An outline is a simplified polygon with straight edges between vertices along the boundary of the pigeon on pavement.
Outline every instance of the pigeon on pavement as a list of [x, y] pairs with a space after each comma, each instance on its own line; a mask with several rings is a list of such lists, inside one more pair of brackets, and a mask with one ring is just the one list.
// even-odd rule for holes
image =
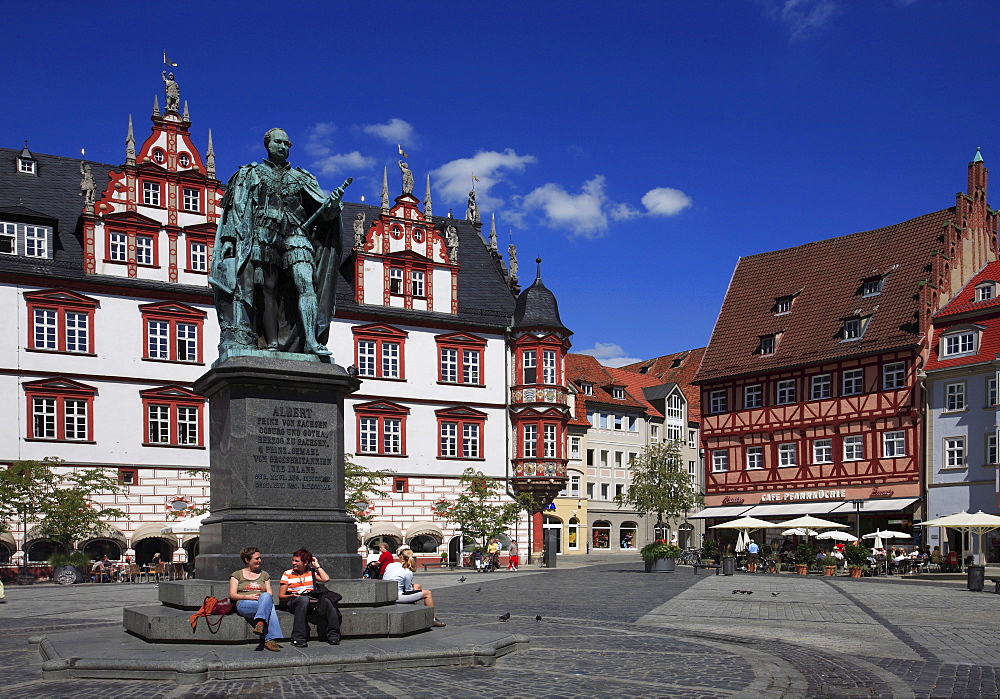
[[772, 592], [771, 595], [775, 597], [779, 595], [781, 593], [779, 592]]
[[467, 579], [463, 574], [458, 581], [459, 582], [461, 583], [466, 581]]
[[475, 592], [479, 593], [480, 591], [481, 593], [482, 587], [480, 586], [476, 588]]
[[499, 621], [504, 622], [506, 622], [510, 619], [511, 615], [508, 611], [507, 613], [504, 614], [499, 616]]
[[536, 614], [535, 618], [536, 622], [540, 622], [542, 620], [542, 616], [537, 614]]

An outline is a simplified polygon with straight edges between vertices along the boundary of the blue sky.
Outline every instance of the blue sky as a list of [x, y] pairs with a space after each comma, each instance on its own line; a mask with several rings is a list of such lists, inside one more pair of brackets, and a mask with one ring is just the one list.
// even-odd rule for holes
[[484, 218], [495, 212], [502, 249], [513, 239], [525, 285], [534, 277], [534, 257], [543, 257], [543, 280], [558, 296], [563, 322], [574, 331], [574, 351], [592, 351], [610, 365], [706, 345], [737, 257], [888, 225], [954, 204], [954, 193], [966, 187], [966, 166], [980, 146], [988, 166], [1000, 161], [997, 31], [1000, 3], [953, 0], [776, 0], [657, 2], [386, 2], [198, 3], [176, 0], [170, 3], [7, 3], [0, 24], [6, 71], [0, 86], [0, 145], [62, 155], [79, 154], [110, 163], [123, 162], [125, 125], [131, 112], [142, 139], [155, 93], [162, 98], [162, 53], [170, 57], [201, 148], [212, 127], [221, 179], [245, 162], [261, 158], [261, 133], [273, 126], [285, 127], [294, 142], [292, 161], [314, 172], [326, 188], [354, 176], [347, 198], [377, 202], [383, 166], [390, 166], [390, 192], [399, 193], [396, 144], [403, 144], [421, 196], [430, 173], [435, 213], [463, 213], [473, 170]]

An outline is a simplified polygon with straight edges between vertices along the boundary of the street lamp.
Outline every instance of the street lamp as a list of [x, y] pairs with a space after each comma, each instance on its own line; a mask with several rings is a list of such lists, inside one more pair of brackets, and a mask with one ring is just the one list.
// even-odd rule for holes
[[853, 499], [849, 501], [854, 507], [856, 512], [856, 529], [857, 539], [860, 540], [861, 539], [860, 528], [860, 514], [863, 507], [865, 501], [862, 499]]

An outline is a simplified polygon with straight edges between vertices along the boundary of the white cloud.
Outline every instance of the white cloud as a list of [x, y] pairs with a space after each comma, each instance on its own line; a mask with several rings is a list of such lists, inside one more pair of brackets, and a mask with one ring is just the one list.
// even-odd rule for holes
[[335, 124], [328, 122], [318, 122], [311, 127], [307, 134], [307, 139], [304, 147], [309, 156], [316, 158], [321, 158], [327, 156], [331, 153], [332, 137], [337, 129]]
[[768, 15], [776, 19], [787, 27], [793, 40], [798, 40], [810, 38], [842, 9], [836, 0], [758, 0]]
[[614, 343], [608, 343], [596, 342], [594, 348], [585, 350], [580, 350], [579, 353], [595, 357], [602, 365], [610, 367], [621, 367], [641, 361], [641, 358], [630, 357], [624, 356], [625, 352], [623, 348], [619, 345]]
[[[430, 172], [435, 199], [440, 195], [443, 200], [455, 203], [466, 202], [473, 183], [471, 177], [473, 172], [480, 181], [476, 183], [477, 203], [482, 216], [485, 211], [494, 210], [503, 204], [503, 200], [490, 194], [491, 188], [498, 183], [505, 181], [510, 174], [522, 172], [528, 164], [536, 162], [535, 155], [518, 155], [513, 149], [506, 149], [502, 152], [494, 151], [480, 151], [470, 158], [460, 158], [449, 162]], [[460, 216], [464, 216], [464, 209]]]
[[364, 125], [361, 127], [364, 132], [382, 139], [389, 144], [398, 145], [402, 145], [404, 150], [408, 147], [415, 147], [416, 143], [416, 137], [414, 127], [409, 123], [404, 120], [397, 118], [393, 118], [383, 124], [376, 124]]
[[330, 155], [316, 161], [313, 165], [321, 174], [330, 175], [344, 173], [350, 174], [359, 170], [366, 170], [372, 168], [375, 164], [374, 158], [363, 155], [357, 150], [347, 153]]
[[558, 184], [549, 183], [537, 188], [524, 197], [520, 203], [526, 210], [542, 210], [545, 224], [553, 228], [569, 230], [572, 234], [587, 238], [600, 238], [608, 229], [608, 217], [604, 210], [606, 199], [604, 175], [596, 175], [584, 183], [579, 194], [571, 194]]
[[655, 216], [674, 216], [692, 205], [692, 199], [680, 190], [666, 187], [659, 187], [651, 190], [644, 195], [641, 200], [647, 211], [648, 215]]
[[612, 206], [610, 212], [611, 218], [616, 221], [629, 220], [642, 215], [642, 213], [629, 205], [624, 203], [620, 203]]

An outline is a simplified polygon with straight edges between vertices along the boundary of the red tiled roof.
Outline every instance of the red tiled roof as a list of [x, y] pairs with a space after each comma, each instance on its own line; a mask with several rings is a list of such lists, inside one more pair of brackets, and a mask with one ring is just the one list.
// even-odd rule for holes
[[647, 376], [655, 377], [660, 384], [677, 383], [680, 387], [687, 401], [689, 420], [694, 421], [700, 421], [700, 388], [691, 384], [699, 368], [706, 348], [701, 347], [651, 359], [621, 367], [621, 369]]
[[[955, 209], [945, 209], [888, 227], [810, 243], [796, 247], [744, 257], [739, 260], [695, 382], [701, 382], [919, 345], [923, 333], [919, 295], [922, 281], [931, 276], [928, 268], [941, 248], [945, 224], [955, 217]], [[844, 342], [839, 335], [845, 319], [857, 315], [870, 318], [861, 339]], [[887, 274], [881, 294], [865, 297], [860, 296], [863, 280]], [[760, 336], [781, 333], [775, 353], [764, 357], [756, 353]], [[774, 311], [776, 298], [795, 296], [790, 312], [778, 315]]]
[[[965, 287], [949, 301], [947, 305], [933, 316], [933, 335], [925, 368], [929, 371], [951, 367], [993, 362], [1000, 353], [1000, 298], [994, 298], [987, 301], [975, 302], [976, 286], [985, 281], [997, 281], [1000, 285], [1000, 262], [995, 261], [988, 264], [973, 277]], [[985, 329], [981, 335], [977, 354], [947, 359], [942, 359], [939, 355], [940, 335], [951, 328], [967, 324], [983, 325]]]
[[[643, 410], [647, 410], [652, 407], [642, 398], [641, 388], [636, 388], [634, 392], [630, 390], [627, 383], [611, 374], [612, 370], [602, 366], [593, 356], [573, 353], [566, 353], [566, 368], [567, 378], [579, 387], [581, 382], [593, 384], [593, 396], [585, 395], [581, 390], [576, 394], [577, 414], [570, 424], [582, 424], [576, 421], [582, 418], [586, 423], [586, 403], [597, 403], [607, 406], [620, 406]], [[625, 399], [616, 399], [604, 388], [612, 385], [623, 386]], [[638, 394], [638, 400], [633, 394]]]
[[646, 400], [642, 389], [648, 387], [663, 384], [656, 377], [640, 374], [617, 368], [607, 368], [606, 370], [620, 383], [626, 387], [626, 392], [634, 397], [645, 406], [648, 414], [653, 417], [663, 417], [662, 413]]

